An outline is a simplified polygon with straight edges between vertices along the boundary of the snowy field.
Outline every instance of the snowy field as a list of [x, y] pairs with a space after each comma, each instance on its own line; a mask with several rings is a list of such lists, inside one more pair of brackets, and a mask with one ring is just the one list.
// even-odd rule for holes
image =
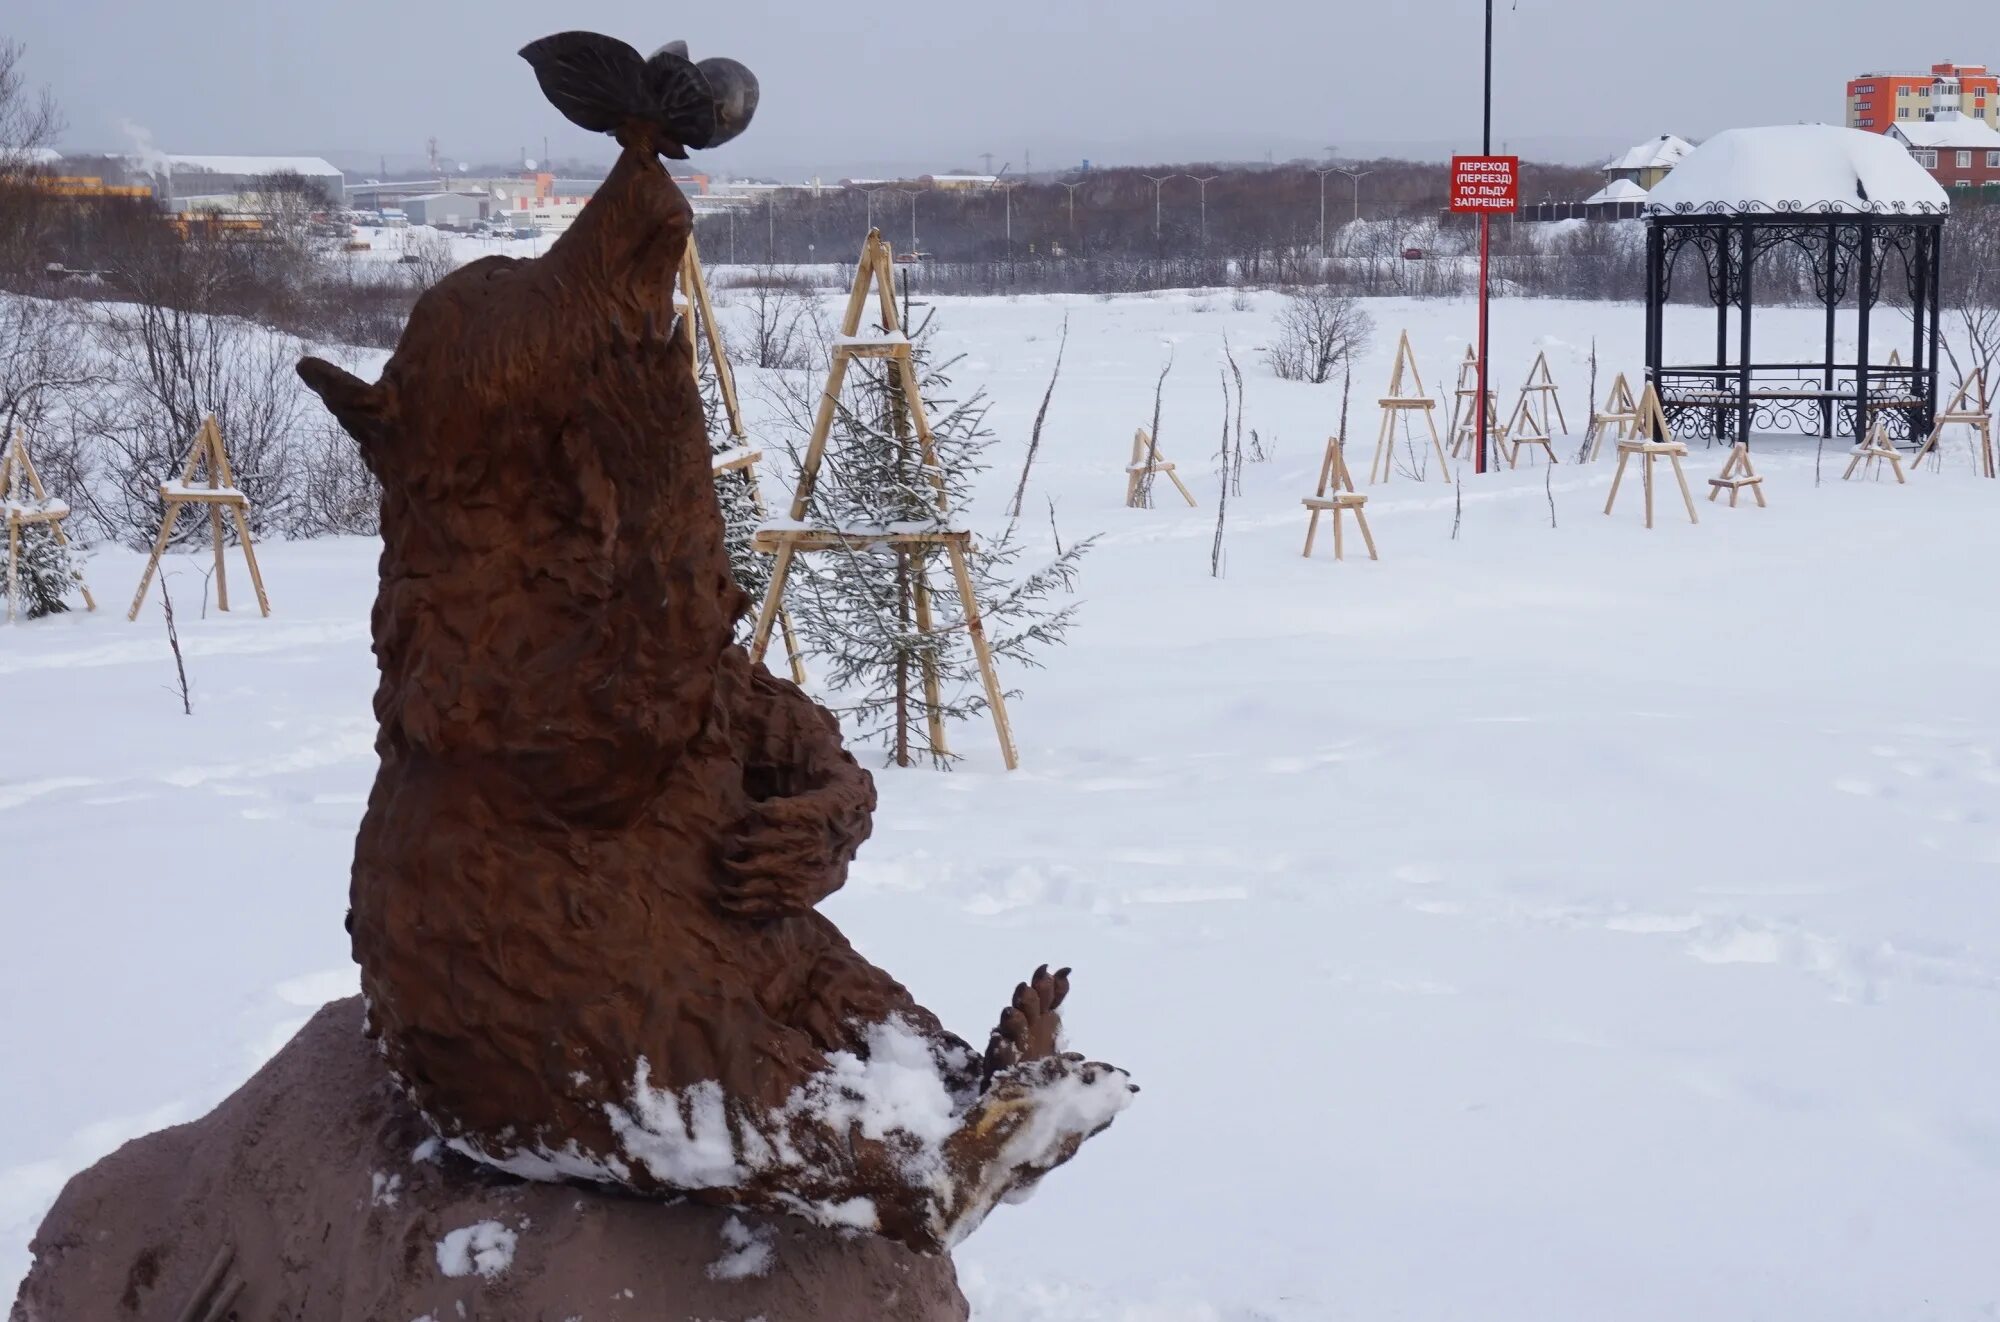
[[[981, 1322], [1461, 1322], [1687, 1322], [1690, 1318], [1927, 1322], [2000, 1317], [2000, 736], [1990, 600], [2000, 486], [1973, 477], [1963, 444], [1909, 485], [1837, 480], [1846, 457], [1792, 438], [1759, 450], [1771, 508], [1709, 506], [1690, 527], [1667, 485], [1654, 532], [1642, 528], [1636, 484], [1603, 516], [1611, 463], [1530, 470], [1465, 479], [1457, 540], [1452, 487], [1397, 478], [1368, 507], [1383, 560], [1300, 558], [1304, 512], [1339, 389], [1279, 383], [1261, 363], [1279, 300], [1221, 294], [941, 302], [942, 340], [992, 392], [1002, 444], [975, 522], [997, 523], [1068, 312], [1071, 344], [1031, 487], [1029, 522], [1102, 539], [1084, 566], [1080, 628], [1013, 706], [1025, 769], [1006, 775], [985, 726], [954, 732], [967, 764], [951, 773], [881, 771], [875, 834], [828, 913], [962, 1034], [981, 1036], [1016, 980], [1042, 960], [1074, 964], [1073, 1045], [1131, 1070], [1144, 1094], [1026, 1207], [1002, 1207], [958, 1256]], [[368, 622], [376, 547], [356, 539], [270, 546], [261, 554], [276, 613], [200, 617], [200, 566], [173, 567], [196, 714], [181, 715], [157, 605], [124, 622], [140, 558], [106, 549], [88, 567], [103, 610], [0, 631], [0, 676], [12, 752], [0, 777], [0, 1300], [26, 1266], [30, 1231], [67, 1176], [129, 1137], [203, 1113], [354, 978], [341, 925], [352, 838], [373, 773]], [[1504, 301], [1493, 314], [1499, 381], [1511, 388], [1546, 346], [1576, 430], [1587, 414], [1582, 356], [1595, 336], [1609, 373], [1637, 370], [1641, 316], [1633, 307]], [[1364, 477], [1396, 332], [1409, 328], [1430, 388], [1444, 392], [1474, 319], [1467, 304], [1376, 302], [1374, 349], [1356, 372], [1352, 460]], [[1225, 331], [1250, 379], [1245, 423], [1277, 447], [1230, 501], [1224, 576], [1209, 575]], [[1171, 344], [1161, 441], [1201, 504], [1123, 509], [1124, 463]], [[1760, 314], [1760, 354], [1807, 353], [1820, 333], [1811, 312]], [[1700, 495], [1723, 455], [1697, 449], [1688, 467]], [[1691, 310], [1675, 331], [1698, 346], [1711, 322]]]

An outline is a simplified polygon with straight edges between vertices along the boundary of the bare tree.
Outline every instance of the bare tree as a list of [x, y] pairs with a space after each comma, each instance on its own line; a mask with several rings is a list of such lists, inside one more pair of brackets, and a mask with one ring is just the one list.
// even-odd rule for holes
[[1216, 524], [1211, 553], [1211, 576], [1217, 578], [1221, 577], [1228, 497], [1230, 496], [1232, 469], [1240, 469], [1240, 459], [1233, 464], [1230, 426], [1231, 408], [1230, 380], [1226, 371], [1219, 369], [1223, 398], [1220, 447], [1218, 455], [1219, 469], [1219, 485]]
[[310, 250], [314, 217], [328, 212], [335, 205], [319, 182], [294, 171], [279, 171], [258, 177], [244, 195], [246, 206], [261, 219], [263, 238], [284, 243], [303, 252]]
[[307, 412], [292, 369], [304, 348], [298, 341], [237, 319], [170, 304], [145, 303], [117, 308], [110, 316], [111, 347], [126, 385], [101, 416], [107, 484], [100, 513], [114, 536], [141, 546], [157, 534], [161, 517], [158, 484], [176, 475], [205, 416], [215, 415], [227, 445], [236, 485], [250, 496], [253, 528], [284, 527], [299, 479], [289, 455], [293, 435]]
[[2000, 360], [2000, 211], [1980, 207], [1953, 215], [1944, 249], [1947, 264], [1940, 284], [1944, 329], [1941, 344], [1954, 376], [1950, 389], [1954, 393], [1981, 373], [1992, 388], [1996, 360]]
[[1279, 313], [1277, 340], [1265, 350], [1275, 373], [1282, 379], [1324, 384], [1367, 342], [1373, 331], [1373, 320], [1356, 301], [1325, 286], [1306, 286], [1285, 291], [1286, 303]]
[[1156, 390], [1148, 442], [1141, 461], [1143, 466], [1134, 490], [1133, 508], [1153, 509], [1152, 489], [1159, 452], [1159, 433], [1162, 415], [1164, 383], [1173, 366], [1174, 355], [1171, 349], [1156, 383]]
[[345, 432], [328, 422], [317, 425], [293, 449], [292, 460], [297, 472], [296, 496], [282, 530], [294, 538], [347, 534], [374, 535], [380, 531], [380, 485], [364, 463], [358, 448]]
[[401, 258], [402, 269], [416, 294], [420, 296], [435, 286], [457, 267], [450, 237], [433, 230], [419, 233], [414, 231], [407, 232]]
[[33, 186], [27, 176], [42, 170], [41, 151], [49, 147], [65, 125], [48, 88], [30, 88], [22, 65], [26, 47], [10, 39], [0, 38], [0, 282], [16, 288], [31, 285], [40, 265], [34, 258], [45, 232], [54, 218], [55, 208], [49, 195]]
[[1048, 386], [1034, 421], [1021, 475], [1014, 495], [1009, 514], [1010, 526], [1020, 518], [1024, 496], [1033, 464], [1039, 450], [1044, 424], [1059, 376], [1066, 347], [1069, 320], [1066, 312], [1063, 320], [1056, 358]]
[[750, 319], [747, 361], [757, 367], [772, 369], [803, 369], [815, 366], [816, 347], [827, 339], [818, 296], [810, 281], [794, 273], [766, 263], [732, 282], [732, 287], [743, 291]]
[[89, 324], [75, 305], [55, 300], [0, 295], [0, 444], [19, 429], [38, 439], [74, 393], [102, 385], [106, 375], [89, 346]]
[[0, 174], [23, 170], [38, 164], [39, 150], [50, 146], [66, 126], [48, 87], [30, 88], [23, 65], [27, 47], [12, 39], [0, 38]]

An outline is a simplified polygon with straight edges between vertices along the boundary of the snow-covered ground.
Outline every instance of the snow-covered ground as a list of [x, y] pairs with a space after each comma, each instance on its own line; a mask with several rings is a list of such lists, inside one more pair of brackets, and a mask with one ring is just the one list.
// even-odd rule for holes
[[[1076, 966], [1069, 1031], [1076, 1048], [1131, 1069], [1144, 1094], [1025, 1207], [1002, 1207], [958, 1256], [981, 1322], [1686, 1319], [1951, 1320], [2000, 1316], [2000, 733], [1986, 577], [2000, 543], [2000, 485], [1973, 477], [1962, 445], [1908, 485], [1838, 481], [1846, 456], [1791, 439], [1759, 449], [1771, 508], [1709, 506], [1690, 527], [1665, 487], [1656, 530], [1642, 529], [1636, 486], [1604, 517], [1608, 461], [1466, 479], [1374, 488], [1369, 512], [1383, 560], [1300, 558], [1304, 512], [1339, 389], [1278, 383], [1254, 353], [1271, 336], [1276, 296], [1218, 293], [1103, 299], [940, 300], [944, 346], [967, 353], [957, 379], [990, 386], [1004, 444], [978, 516], [990, 525], [1013, 481], [1067, 310], [1072, 337], [1030, 491], [1030, 523], [1103, 538], [1085, 564], [1081, 627], [1013, 707], [1025, 767], [1006, 775], [986, 728], [955, 731], [968, 763], [952, 773], [881, 771], [876, 833], [828, 913], [962, 1034], [982, 1035], [1014, 982], [1044, 959]], [[372, 774], [368, 625], [375, 547], [351, 538], [265, 548], [274, 616], [201, 614], [199, 566], [173, 569], [196, 714], [181, 715], [157, 607], [124, 622], [139, 557], [104, 550], [89, 565], [104, 610], [0, 631], [9, 757], [0, 778], [0, 1298], [25, 1266], [30, 1230], [68, 1175], [130, 1136], [202, 1113], [325, 1000], [355, 988], [341, 925], [351, 840]], [[1581, 356], [1594, 335], [1610, 371], [1636, 371], [1641, 317], [1634, 307], [1504, 301], [1492, 319], [1504, 385], [1547, 346], [1575, 429], [1587, 412]], [[1444, 391], [1473, 319], [1467, 304], [1384, 302], [1355, 386], [1353, 464], [1364, 476], [1396, 332], [1408, 326], [1431, 389]], [[1225, 331], [1250, 377], [1246, 423], [1277, 448], [1230, 501], [1224, 577], [1209, 576]], [[1171, 343], [1161, 441], [1202, 504], [1123, 509], [1124, 466]], [[1811, 312], [1760, 314], [1761, 350], [1808, 352], [1820, 332]], [[1688, 468], [1699, 487], [1723, 455], [1697, 449]], [[1676, 329], [1699, 345], [1709, 322], [1694, 311]]]

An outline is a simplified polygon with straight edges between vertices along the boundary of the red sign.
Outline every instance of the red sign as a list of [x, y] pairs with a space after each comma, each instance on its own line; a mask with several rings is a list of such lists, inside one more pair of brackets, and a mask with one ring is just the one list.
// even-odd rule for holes
[[1514, 212], [1518, 205], [1518, 156], [1453, 156], [1450, 210], [1455, 213], [1473, 213]]

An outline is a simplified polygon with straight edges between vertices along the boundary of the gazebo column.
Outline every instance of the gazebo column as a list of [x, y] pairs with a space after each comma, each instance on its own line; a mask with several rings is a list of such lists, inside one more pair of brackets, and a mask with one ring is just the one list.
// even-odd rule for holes
[[1647, 231], [1647, 313], [1645, 331], [1645, 362], [1647, 375], [1657, 389], [1664, 390], [1658, 376], [1662, 361], [1665, 238], [1663, 227], [1649, 224]]
[[[1906, 269], [1910, 274], [1912, 286], [1910, 290], [1912, 333], [1911, 351], [1908, 360], [1914, 373], [1922, 371], [1925, 361], [1924, 347], [1930, 270], [1928, 231], [1920, 226], [1912, 226], [1911, 238], [1916, 247], [1915, 260], [1907, 264]], [[1912, 380], [1913, 389], [1919, 383]]]
[[[1728, 310], [1732, 300], [1731, 262], [1727, 229], [1717, 230], [1715, 248], [1715, 263], [1719, 269], [1711, 273], [1711, 295], [1716, 306], [1717, 316], [1715, 361], [1719, 369], [1728, 364]], [[1716, 385], [1719, 390], [1722, 383], [1718, 378]]]
[[1874, 233], [1869, 219], [1864, 215], [1858, 225], [1859, 241], [1857, 256], [1859, 279], [1857, 295], [1858, 322], [1855, 415], [1855, 435], [1858, 443], [1864, 443], [1870, 430], [1868, 373], [1870, 360], [1870, 325], [1874, 298], [1875, 276]]
[[[1755, 249], [1753, 239], [1753, 222], [1746, 217], [1739, 225], [1740, 243], [1735, 273], [1740, 289], [1739, 399], [1738, 440], [1747, 445], [1750, 440], [1751, 414], [1753, 294], [1753, 277], [1755, 261]], [[1727, 236], [1726, 230], [1722, 236], [1726, 248]]]
[[1925, 395], [1926, 403], [1924, 430], [1927, 435], [1934, 427], [1938, 406], [1939, 385], [1941, 254], [1944, 229], [1941, 221], [1938, 225], [1921, 227], [1920, 232], [1928, 242], [1927, 284], [1929, 323], [1929, 369]]
[[1820, 402], [1822, 437], [1830, 439], [1834, 434], [1835, 405], [1832, 396], [1835, 385], [1834, 356], [1836, 344], [1837, 312], [1841, 291], [1838, 277], [1841, 236], [1838, 226], [1829, 230], [1824, 261], [1823, 286], [1825, 306], [1823, 396]]

